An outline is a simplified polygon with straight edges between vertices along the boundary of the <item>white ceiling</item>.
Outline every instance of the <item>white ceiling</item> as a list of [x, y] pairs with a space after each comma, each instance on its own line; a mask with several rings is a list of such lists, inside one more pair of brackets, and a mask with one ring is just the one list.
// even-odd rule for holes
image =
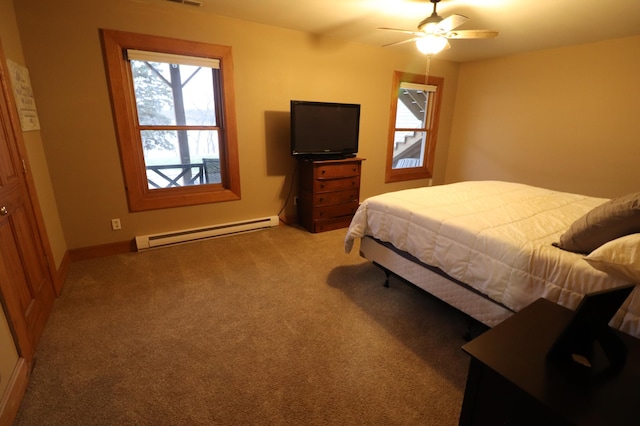
[[[482, 40], [451, 40], [451, 49], [438, 54], [439, 58], [460, 62], [469, 61], [535, 50], [585, 43], [614, 38], [640, 35], [640, 0], [442, 0], [437, 7], [438, 14], [444, 18], [454, 13], [467, 16], [470, 20], [457, 29], [488, 29], [501, 31], [497, 38]], [[198, 9], [203, 13], [209, 13], [281, 27], [309, 32], [319, 37], [335, 37], [378, 46], [405, 39], [403, 34], [378, 30], [379, 26], [415, 30], [420, 21], [432, 13], [432, 4], [427, 0], [200, 0], [204, 4]], [[415, 49], [413, 42], [384, 49]], [[133, 0], [141, 2], [162, 2], [167, 5], [166, 0]], [[194, 9], [192, 6], [171, 4], [171, 6]]]

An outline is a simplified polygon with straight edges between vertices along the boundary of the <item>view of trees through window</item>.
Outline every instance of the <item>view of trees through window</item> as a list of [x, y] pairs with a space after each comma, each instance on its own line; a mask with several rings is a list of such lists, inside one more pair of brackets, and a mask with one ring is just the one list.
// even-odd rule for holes
[[232, 47], [213, 44], [105, 29], [100, 29], [117, 138], [129, 210], [133, 212], [240, 200], [241, 194]]
[[129, 61], [131, 65], [140, 132], [149, 189], [216, 183], [221, 183], [220, 164], [220, 146], [214, 82], [219, 80], [219, 70], [214, 68], [166, 62], [155, 62], [135, 59]]

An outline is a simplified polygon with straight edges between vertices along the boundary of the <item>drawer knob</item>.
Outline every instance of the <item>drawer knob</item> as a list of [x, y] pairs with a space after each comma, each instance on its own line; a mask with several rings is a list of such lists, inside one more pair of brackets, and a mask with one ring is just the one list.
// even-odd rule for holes
[[4, 206], [3, 205], [0, 209], [0, 215], [4, 216], [8, 214], [8, 209]]

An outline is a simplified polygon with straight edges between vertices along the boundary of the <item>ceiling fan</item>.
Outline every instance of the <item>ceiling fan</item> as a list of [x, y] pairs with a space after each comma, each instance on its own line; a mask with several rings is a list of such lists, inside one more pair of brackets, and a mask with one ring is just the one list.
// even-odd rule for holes
[[413, 35], [414, 37], [409, 39], [384, 45], [383, 47], [393, 46], [410, 42], [415, 41], [418, 49], [423, 53], [430, 55], [438, 53], [444, 49], [450, 47], [448, 39], [479, 39], [494, 38], [498, 35], [498, 31], [492, 30], [453, 30], [470, 19], [465, 16], [456, 14], [443, 18], [438, 15], [436, 10], [437, 4], [442, 0], [430, 0], [433, 5], [433, 11], [431, 15], [420, 22], [417, 31], [383, 27], [378, 29], [404, 33]]

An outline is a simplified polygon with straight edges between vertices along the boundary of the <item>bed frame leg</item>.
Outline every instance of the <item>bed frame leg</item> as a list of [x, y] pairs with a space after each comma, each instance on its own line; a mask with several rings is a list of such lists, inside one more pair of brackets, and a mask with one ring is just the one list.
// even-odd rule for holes
[[389, 288], [390, 286], [389, 281], [391, 274], [389, 270], [384, 269], [385, 275], [385, 281], [383, 285], [385, 288]]
[[387, 269], [379, 264], [375, 262], [372, 262], [373, 264], [382, 270], [385, 274], [385, 281], [383, 285], [385, 288], [389, 288], [389, 280], [392, 274], [392, 272]]
[[484, 324], [468, 316], [467, 321], [467, 329], [463, 337], [465, 341], [469, 342], [482, 334], [490, 328]]

